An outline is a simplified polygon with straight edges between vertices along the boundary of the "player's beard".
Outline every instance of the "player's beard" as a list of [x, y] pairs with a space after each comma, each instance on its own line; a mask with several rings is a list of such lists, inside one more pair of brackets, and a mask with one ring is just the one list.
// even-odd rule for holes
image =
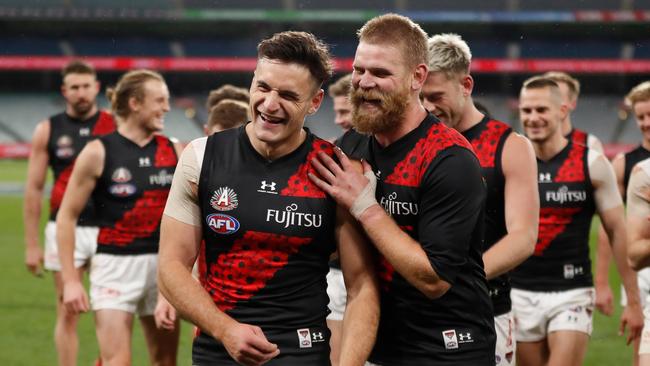
[[[372, 89], [370, 90], [364, 90], [360, 88], [356, 88], [351, 91], [350, 96], [352, 107], [352, 123], [354, 127], [358, 132], [368, 134], [384, 133], [396, 127], [408, 107], [409, 101], [408, 88], [402, 88], [391, 93]], [[364, 110], [363, 104], [367, 101], [371, 101], [377, 109], [373, 111]]]
[[75, 113], [78, 117], [82, 117], [86, 115], [93, 107], [93, 103], [90, 102], [84, 99], [82, 99], [73, 104], [72, 107]]

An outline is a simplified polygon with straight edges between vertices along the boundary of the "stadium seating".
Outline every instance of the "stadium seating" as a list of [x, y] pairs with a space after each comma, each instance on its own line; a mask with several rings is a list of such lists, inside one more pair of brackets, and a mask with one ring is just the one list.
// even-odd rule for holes
[[[27, 94], [8, 94], [2, 93], [0, 97], [0, 109], [3, 113], [0, 117], [0, 124], [6, 126], [25, 141], [31, 140], [32, 133], [37, 123], [47, 117], [62, 112], [65, 107], [63, 100], [59, 94], [51, 93]], [[172, 104], [171, 111], [165, 116], [165, 133], [182, 141], [189, 141], [201, 135], [202, 131], [191, 121], [185, 115], [184, 110]], [[0, 129], [0, 143], [16, 142], [10, 135]], [[107, 107], [107, 103], [104, 99], [100, 98], [103, 109]]]
[[592, 59], [597, 58], [617, 59], [621, 57], [622, 47], [622, 42], [593, 40], [575, 40], [568, 39], [564, 40], [524, 40], [520, 42], [520, 57], [525, 58], [583, 58]]
[[136, 38], [114, 37], [105, 37], [103, 38], [76, 38], [70, 39], [70, 44], [75, 55], [94, 56], [120, 56], [124, 55], [135, 56], [156, 56], [160, 57], [167, 56], [172, 56], [169, 40], [150, 38]]
[[0, 55], [31, 55], [35, 56], [56, 55], [63, 55], [62, 51], [60, 47], [59, 40], [54, 38], [48, 38], [26, 37], [0, 37]]

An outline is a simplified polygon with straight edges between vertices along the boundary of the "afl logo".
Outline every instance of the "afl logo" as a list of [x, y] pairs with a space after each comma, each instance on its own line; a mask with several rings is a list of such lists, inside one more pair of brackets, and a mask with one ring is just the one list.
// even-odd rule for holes
[[210, 214], [206, 219], [207, 224], [210, 228], [210, 229], [219, 234], [226, 235], [232, 234], [238, 231], [240, 224], [237, 219], [228, 215], [220, 214]]
[[118, 167], [113, 173], [111, 177], [114, 182], [119, 183], [123, 183], [127, 182], [131, 180], [132, 176], [129, 170], [123, 167]]

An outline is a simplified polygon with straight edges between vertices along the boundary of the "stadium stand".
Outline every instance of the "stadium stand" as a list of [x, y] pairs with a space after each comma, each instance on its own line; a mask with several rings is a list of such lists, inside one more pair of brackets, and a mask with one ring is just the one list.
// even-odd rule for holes
[[0, 47], [0, 55], [41, 55], [43, 56], [48, 55], [64, 55], [59, 44], [60, 40], [53, 38], [29, 37], [22, 36], [12, 37], [4, 37], [0, 37], [0, 43], [3, 47]]
[[525, 40], [518, 43], [520, 50], [520, 57], [525, 58], [565, 58], [570, 59], [574, 58], [601, 59], [616, 59], [621, 58], [623, 42], [612, 41], [590, 40], [579, 40], [565, 39], [563, 40]]
[[[0, 144], [4, 143], [17, 142], [16, 135], [24, 141], [29, 141], [37, 123], [47, 117], [58, 113], [65, 108], [63, 101], [59, 94], [50, 93], [30, 94], [11, 94], [1, 93], [0, 98], [0, 108], [3, 112], [0, 118], [0, 125], [5, 126], [10, 129], [12, 133], [0, 128]], [[165, 130], [168, 135], [175, 137], [182, 141], [188, 141], [201, 135], [202, 131], [185, 114], [185, 110], [175, 105], [172, 100], [172, 108], [165, 118]], [[102, 108], [107, 108], [107, 102], [100, 98]]]
[[190, 57], [219, 56], [242, 57], [254, 57], [256, 54], [256, 47], [259, 40], [253, 39], [246, 39], [242, 40], [238, 39], [222, 39], [212, 38], [210, 39], [205, 38], [201, 39], [185, 39], [181, 41], [185, 55]]
[[173, 56], [169, 41], [162, 39], [138, 37], [139, 38], [113, 37], [105, 37], [103, 38], [74, 38], [69, 40], [70, 44], [75, 55], [92, 56], [121, 56], [125, 55], [134, 56], [152, 56], [156, 57]]
[[[468, 41], [474, 56], [473, 72], [477, 83], [478, 99], [485, 102], [495, 115], [507, 121], [517, 121], [511, 105], [522, 80], [534, 73], [558, 68], [576, 74], [586, 86], [576, 116], [576, 125], [592, 131], [606, 142], [637, 141], [630, 121], [619, 135], [616, 129], [622, 95], [650, 72], [650, 40], [644, 30], [650, 18], [649, 1], [623, 0], [566, 1], [562, 0], [458, 0], [437, 4], [426, 0], [381, 0], [371, 3], [359, 0], [217, 0], [5, 0], [0, 5], [0, 22], [6, 30], [0, 38], [0, 76], [6, 81], [0, 87], [0, 106], [4, 113], [0, 123], [17, 133], [8, 133], [0, 128], [0, 142], [4, 143], [22, 135], [27, 140], [35, 123], [63, 106], [54, 92], [59, 88], [58, 69], [71, 57], [88, 57], [95, 62], [104, 85], [111, 85], [123, 71], [137, 67], [149, 67], [164, 72], [172, 93], [172, 100], [185, 99], [194, 103], [176, 103], [167, 118], [168, 131], [182, 140], [190, 139], [201, 133], [190, 120], [204, 118], [203, 101], [207, 91], [225, 82], [248, 86], [258, 40], [283, 29], [309, 30], [317, 34], [330, 44], [333, 53], [341, 62], [342, 71], [349, 70], [357, 42], [353, 32], [369, 17], [386, 10], [403, 12], [417, 21], [431, 34], [450, 31], [459, 33]], [[338, 133], [331, 122], [333, 118], [327, 97], [325, 104], [307, 124], [327, 138]]]

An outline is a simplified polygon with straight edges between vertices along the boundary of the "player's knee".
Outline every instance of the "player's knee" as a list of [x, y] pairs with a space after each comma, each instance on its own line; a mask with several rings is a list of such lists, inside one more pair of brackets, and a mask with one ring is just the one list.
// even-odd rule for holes
[[57, 319], [57, 323], [64, 327], [74, 329], [76, 329], [78, 323], [79, 315], [77, 314], [73, 314], [68, 312], [64, 309], [58, 313]]

